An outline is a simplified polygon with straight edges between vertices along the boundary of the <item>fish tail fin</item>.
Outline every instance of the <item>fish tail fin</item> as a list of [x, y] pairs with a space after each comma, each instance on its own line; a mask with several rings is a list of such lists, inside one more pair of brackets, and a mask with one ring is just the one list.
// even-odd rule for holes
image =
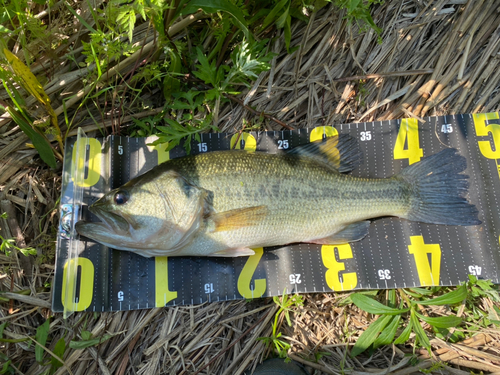
[[468, 176], [462, 173], [466, 168], [466, 159], [458, 154], [456, 149], [446, 149], [438, 153], [423, 159], [419, 162], [404, 169], [398, 176], [408, 183], [412, 192], [411, 196], [410, 207], [407, 214], [404, 218], [414, 221], [436, 224], [468, 226], [482, 224], [478, 217], [478, 211], [476, 207], [468, 202], [466, 197], [468, 186]]

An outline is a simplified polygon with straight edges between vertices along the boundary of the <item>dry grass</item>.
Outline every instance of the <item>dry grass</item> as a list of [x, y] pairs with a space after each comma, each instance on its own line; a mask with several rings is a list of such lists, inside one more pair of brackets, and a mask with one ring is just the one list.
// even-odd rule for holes
[[[373, 11], [374, 21], [384, 30], [380, 44], [374, 31], [360, 32], [357, 26], [349, 26], [335, 7], [328, 7], [313, 15], [308, 25], [297, 23], [293, 25], [292, 46], [300, 46], [292, 55], [286, 54], [282, 38], [272, 46], [277, 55], [272, 62], [272, 71], [261, 74], [253, 87], [238, 97], [242, 105], [235, 101], [221, 107], [217, 125], [225, 132], [240, 131], [243, 118], [255, 123], [262, 110], [268, 114], [261, 126], [266, 129], [282, 129], [281, 122], [290, 127], [309, 127], [326, 124], [462, 113], [498, 111], [500, 99], [500, 70], [498, 66], [500, 43], [500, 18], [498, 2], [494, 0], [458, 1], [406, 1], [388, 0]], [[207, 304], [195, 306], [97, 314], [77, 313], [65, 321], [60, 314], [54, 314], [50, 327], [51, 339], [46, 349], [52, 351], [58, 339], [81, 340], [82, 331], [91, 331], [94, 337], [113, 336], [107, 341], [83, 350], [68, 349], [63, 357], [64, 365], [56, 373], [89, 374], [241, 374], [247, 369], [252, 369], [270, 353], [257, 338], [270, 335], [272, 318], [277, 308], [270, 299]], [[58, 221], [58, 199], [62, 172], [48, 170], [40, 161], [36, 152], [26, 147], [27, 137], [5, 117], [0, 120], [0, 190], [1, 212], [11, 212], [9, 221], [0, 218], [0, 234], [6, 238], [14, 237], [19, 247], [30, 246], [38, 248], [39, 255], [36, 259], [0, 254], [1, 271], [0, 276], [0, 323], [8, 322], [2, 337], [16, 340], [34, 336], [36, 328], [50, 315], [50, 284], [54, 270], [54, 242]], [[346, 353], [373, 318], [350, 305], [340, 306], [337, 294], [305, 295], [305, 306], [295, 309], [292, 328], [280, 323], [285, 340], [292, 344], [290, 357], [308, 365], [315, 373], [336, 374], [345, 373], [410, 374], [424, 368], [441, 373], [466, 374], [470, 369], [476, 372], [500, 372], [499, 331], [493, 328], [479, 328], [468, 322], [462, 329], [480, 333], [457, 346], [434, 338], [432, 357], [447, 364], [433, 366], [426, 351], [416, 352], [422, 360], [416, 364], [405, 355], [411, 348], [385, 347], [368, 356], [352, 359]], [[10, 358], [20, 374], [38, 374], [44, 371], [35, 360], [33, 343], [29, 340], [1, 344], [1, 351]], [[77, 71], [69, 72], [64, 66], [61, 72], [53, 72], [51, 86], [70, 76], [77, 78], [66, 86], [52, 91], [51, 97], [56, 107], [61, 92], [84, 90]], [[87, 132], [97, 128], [82, 112], [80, 122]], [[133, 59], [115, 66], [123, 74], [133, 69]], [[100, 125], [116, 126], [116, 116], [106, 115]], [[485, 298], [479, 308], [492, 312], [491, 300]], [[145, 28], [137, 40], [150, 43]], [[436, 307], [429, 307], [428, 313], [447, 314]], [[82, 33], [69, 36], [72, 42], [78, 41]]]

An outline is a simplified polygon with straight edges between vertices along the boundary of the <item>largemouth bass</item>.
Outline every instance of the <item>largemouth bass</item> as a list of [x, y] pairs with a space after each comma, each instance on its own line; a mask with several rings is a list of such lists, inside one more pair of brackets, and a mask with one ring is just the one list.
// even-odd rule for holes
[[359, 165], [361, 153], [354, 138], [346, 134], [298, 147], [286, 153], [272, 154], [237, 150], [212, 152], [170, 160], [104, 195], [89, 208], [102, 222], [77, 222], [76, 229], [80, 234], [115, 249], [131, 251], [146, 257], [157, 256], [217, 256], [224, 257], [247, 256], [255, 253], [251, 248], [281, 245], [300, 242], [320, 244], [338, 244], [360, 240], [368, 234], [370, 219], [383, 216], [393, 216], [427, 223], [451, 225], [480, 225], [477, 209], [466, 200], [469, 177], [461, 173], [466, 169], [466, 160], [453, 149], [446, 149], [404, 169], [390, 178], [360, 178], [345, 174]]

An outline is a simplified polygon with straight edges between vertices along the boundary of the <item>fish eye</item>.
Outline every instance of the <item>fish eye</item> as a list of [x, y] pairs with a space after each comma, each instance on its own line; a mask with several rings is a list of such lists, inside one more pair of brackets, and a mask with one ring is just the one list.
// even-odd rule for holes
[[129, 197], [128, 193], [125, 191], [118, 191], [114, 196], [114, 202], [118, 205], [122, 205], [126, 203], [128, 201]]

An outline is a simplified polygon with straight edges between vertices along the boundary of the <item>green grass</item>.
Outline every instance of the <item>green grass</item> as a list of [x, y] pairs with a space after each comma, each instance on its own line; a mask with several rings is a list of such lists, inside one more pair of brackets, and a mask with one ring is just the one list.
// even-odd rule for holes
[[[169, 142], [169, 148], [183, 142], [188, 152], [190, 138], [198, 139], [200, 132], [218, 131], [218, 116], [221, 105], [250, 85], [260, 73], [269, 69], [273, 55], [270, 51], [270, 44], [282, 31], [287, 49], [291, 53], [291, 23], [294, 18], [307, 23], [309, 15], [327, 5], [330, 1], [318, 0], [264, 0], [249, 2], [238, 0], [138, 0], [130, 2], [111, 0], [98, 9], [91, 9], [85, 2], [65, 0], [56, 12], [50, 12], [54, 1], [1, 0], [0, 9], [0, 61], [0, 77], [11, 101], [0, 102], [0, 109], [8, 113], [28, 136], [44, 161], [52, 168], [56, 167], [56, 160], [62, 160], [64, 138], [68, 132], [79, 124], [79, 116], [86, 110], [97, 125], [106, 112], [117, 113], [116, 124], [111, 131], [116, 134], [122, 131], [131, 136], [159, 135], [159, 142]], [[46, 95], [43, 85], [52, 79], [47, 69], [34, 76], [28, 68], [45, 56], [51, 57], [50, 64], [73, 65], [87, 71], [78, 94], [64, 99], [62, 107], [53, 108], [51, 103], [57, 99], [57, 95]], [[334, 4], [345, 11], [347, 19], [380, 32], [369, 14], [370, 6], [379, 1], [369, 0], [335, 0]], [[163, 112], [158, 116], [143, 119], [124, 129], [121, 121], [122, 115], [144, 112], [152, 107], [142, 99], [145, 93], [159, 89], [163, 96]], [[154, 46], [146, 56], [137, 56], [147, 45], [143, 35], [138, 36], [138, 30], [145, 26], [151, 36], [155, 30]], [[73, 31], [73, 22], [81, 28], [81, 44], [69, 45], [61, 35]], [[120, 75], [117, 71], [120, 61], [129, 56], [136, 57], [132, 68]], [[194, 23], [179, 22], [179, 16], [185, 17], [195, 13], [198, 20]], [[36, 98], [38, 109], [26, 105], [27, 94]], [[10, 52], [15, 42], [19, 49], [16, 60]], [[52, 17], [38, 17], [44, 11], [48, 11]], [[62, 111], [65, 121], [57, 122]], [[92, 116], [92, 110], [97, 111], [101, 116]], [[53, 56], [55, 50], [66, 52]], [[24, 88], [25, 93], [19, 92], [18, 87]]]

